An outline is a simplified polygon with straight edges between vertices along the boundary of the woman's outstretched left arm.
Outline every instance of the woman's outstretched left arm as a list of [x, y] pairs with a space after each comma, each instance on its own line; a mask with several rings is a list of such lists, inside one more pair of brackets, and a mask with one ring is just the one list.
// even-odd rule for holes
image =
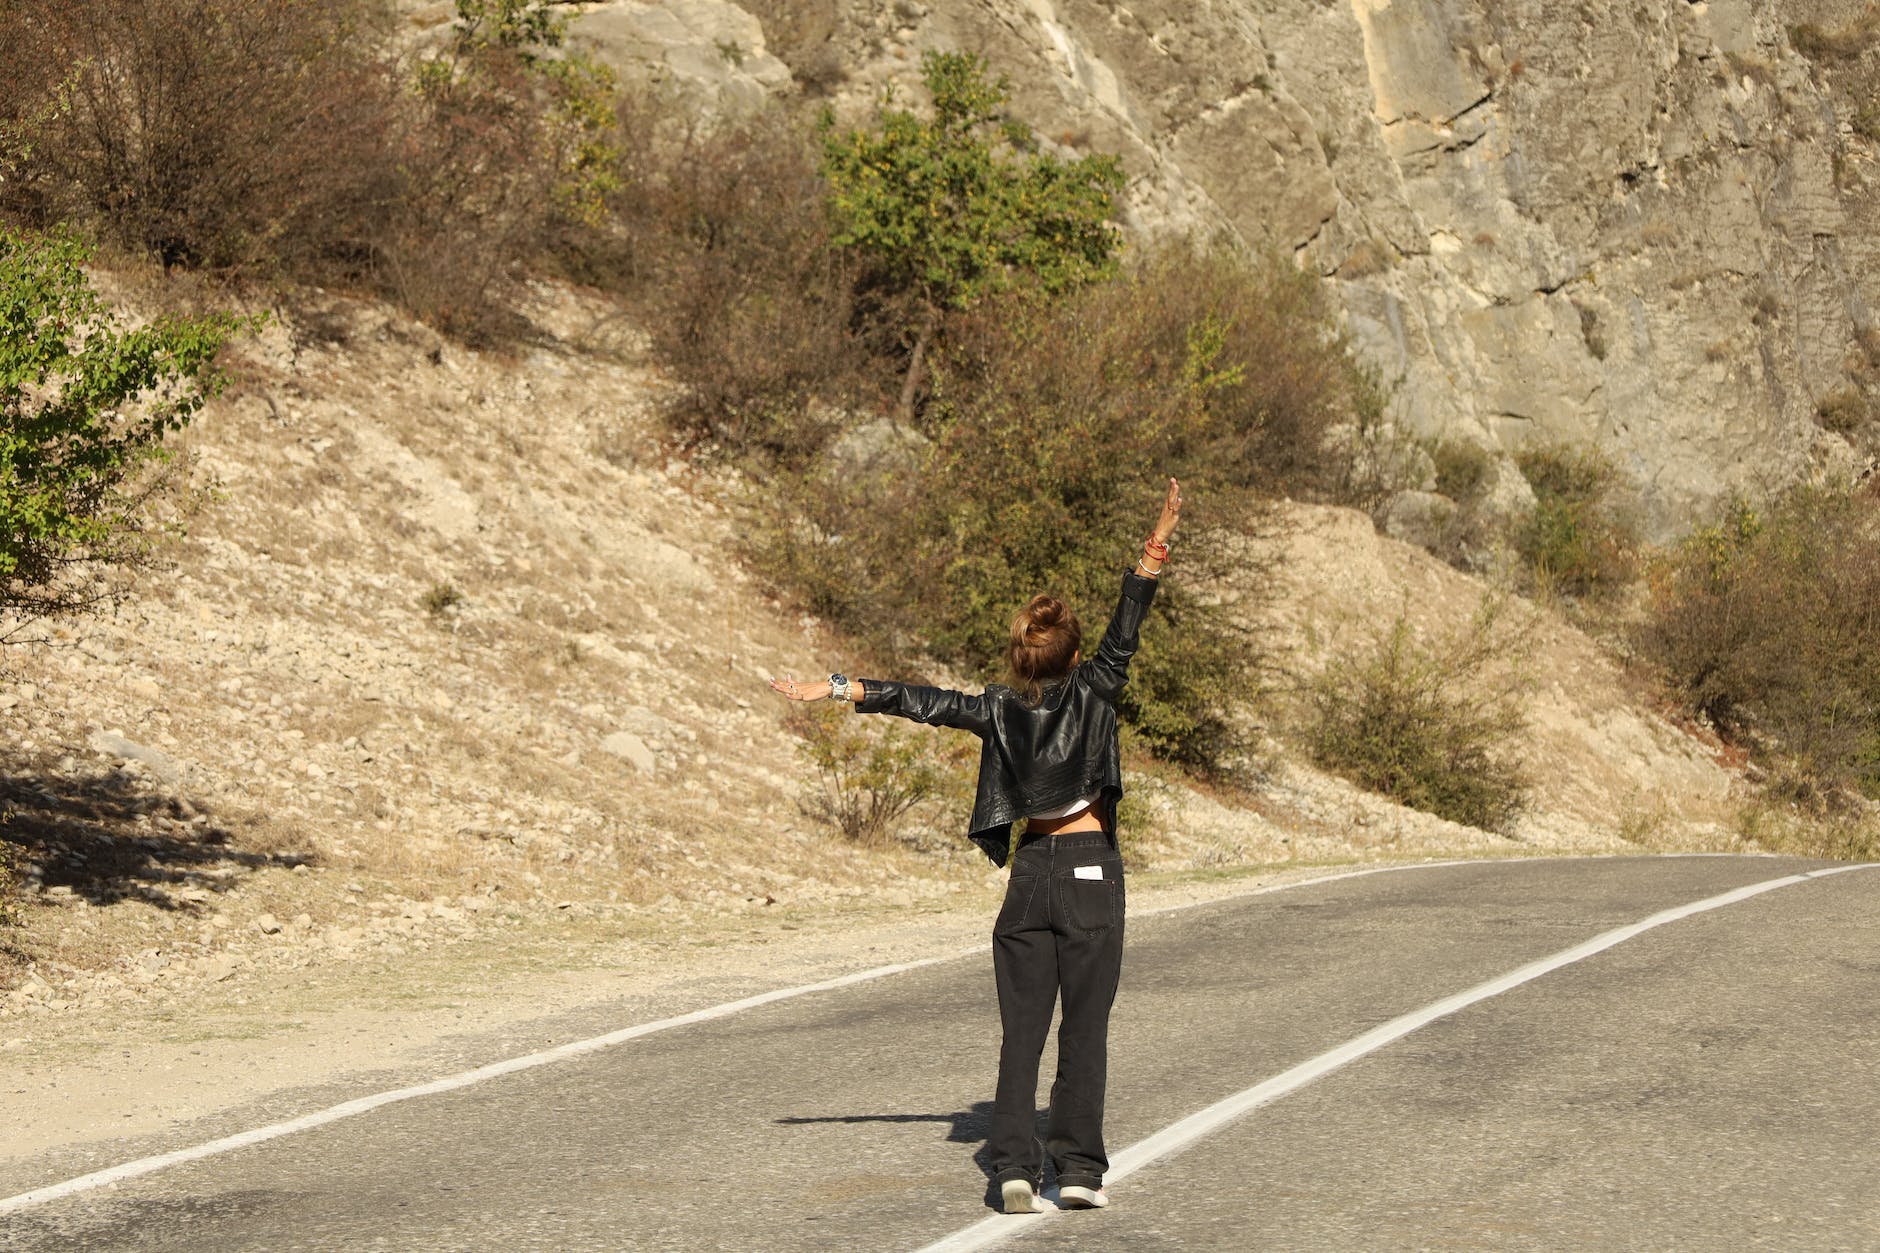
[[[983, 736], [991, 724], [988, 697], [947, 689], [889, 681], [849, 680], [850, 698], [859, 712], [888, 714], [927, 724], [963, 729]], [[798, 681], [787, 677], [769, 680], [770, 688], [788, 699], [805, 702], [829, 699], [834, 688], [830, 680]]]
[[[833, 686], [830, 680], [798, 681], [788, 676], [768, 680], [770, 688], [790, 700], [808, 702], [829, 699], [833, 693]], [[859, 706], [865, 698], [865, 680], [850, 680], [850, 700]]]

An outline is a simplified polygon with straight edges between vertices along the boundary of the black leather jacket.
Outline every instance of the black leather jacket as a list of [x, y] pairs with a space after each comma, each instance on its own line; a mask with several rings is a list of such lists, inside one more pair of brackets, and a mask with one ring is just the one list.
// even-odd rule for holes
[[1100, 792], [1099, 813], [1113, 848], [1116, 843], [1116, 804], [1123, 794], [1115, 701], [1127, 680], [1127, 667], [1137, 648], [1139, 628], [1155, 593], [1156, 581], [1132, 572], [1124, 576], [1121, 597], [1095, 655], [1084, 659], [1066, 680], [1047, 687], [1037, 706], [1028, 705], [1017, 691], [995, 684], [979, 695], [883, 680], [866, 680], [858, 712], [891, 714], [924, 723], [970, 730], [984, 741], [969, 836], [997, 866], [1004, 866], [1009, 856], [1012, 824], [1023, 817], [1057, 808], [1092, 792]]

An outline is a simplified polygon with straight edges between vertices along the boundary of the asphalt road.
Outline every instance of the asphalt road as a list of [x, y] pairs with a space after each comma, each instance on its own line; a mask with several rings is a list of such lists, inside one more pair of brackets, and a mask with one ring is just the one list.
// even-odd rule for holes
[[[1876, 1249], [1880, 1238], [1880, 869], [1809, 880], [1668, 924], [1428, 1024], [1115, 1183], [1110, 1209], [996, 1223], [1011, 1249]], [[989, 1215], [982, 1152], [999, 1030], [984, 953], [643, 1037], [599, 1053], [385, 1108], [299, 1134], [0, 1216], [0, 1247], [8, 1250], [915, 1249], [971, 1228]], [[1356, 877], [1131, 920], [1113, 1041], [1108, 1130], [1112, 1155], [1185, 1117], [1404, 1014], [1659, 911], [1823, 864], [1768, 858], [1632, 858], [1436, 866]]]

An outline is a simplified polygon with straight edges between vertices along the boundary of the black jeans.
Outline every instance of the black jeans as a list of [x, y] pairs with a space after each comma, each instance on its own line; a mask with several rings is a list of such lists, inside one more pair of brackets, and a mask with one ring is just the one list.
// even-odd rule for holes
[[1052, 1087], [1046, 1144], [1062, 1185], [1100, 1186], [1108, 1164], [1102, 1132], [1107, 1064], [1108, 1021], [1120, 974], [1125, 902], [1121, 860], [1102, 831], [1032, 838], [1015, 853], [1006, 899], [993, 929], [993, 958], [1004, 1033], [989, 1148], [996, 1184], [1023, 1177], [1039, 1187], [1043, 1162], [1034, 1130], [1039, 1061], [1057, 999], [1062, 998], [1057, 1077]]

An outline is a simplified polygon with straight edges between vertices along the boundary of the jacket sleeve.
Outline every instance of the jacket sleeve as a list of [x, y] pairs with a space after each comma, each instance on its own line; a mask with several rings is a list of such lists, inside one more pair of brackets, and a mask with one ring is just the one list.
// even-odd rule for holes
[[1137, 649], [1140, 627], [1155, 594], [1158, 581], [1132, 572], [1124, 575], [1120, 599], [1095, 654], [1078, 667], [1078, 677], [1093, 691], [1107, 701], [1114, 701], [1126, 683], [1128, 666]]
[[985, 694], [971, 695], [954, 690], [882, 680], [863, 679], [865, 694], [856, 711], [863, 713], [885, 713], [927, 724], [967, 730], [983, 737], [991, 726], [990, 700]]

